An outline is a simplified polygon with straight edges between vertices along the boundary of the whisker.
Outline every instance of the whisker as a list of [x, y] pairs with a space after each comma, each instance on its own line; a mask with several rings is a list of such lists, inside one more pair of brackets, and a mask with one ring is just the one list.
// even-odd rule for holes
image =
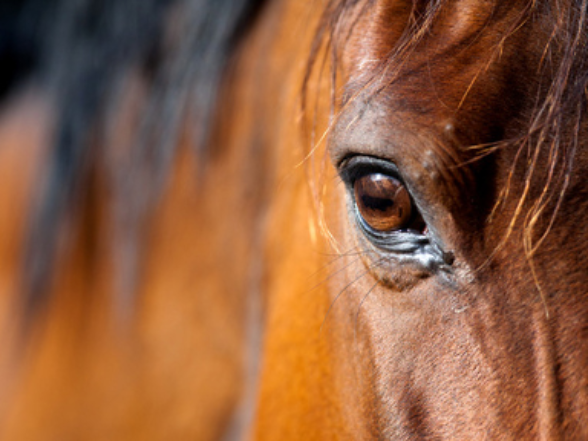
[[[310, 278], [317, 276], [317, 275], [341, 260], [346, 257], [357, 257], [367, 253], [363, 252], [365, 251], [360, 250], [355, 246], [348, 251], [341, 253], [337, 252], [333, 253], [317, 253], [321, 256], [326, 257], [331, 257], [332, 259], [313, 272], [309, 277]], [[344, 267], [346, 267], [350, 264], [348, 264]], [[325, 281], [329, 279], [327, 278]]]
[[359, 314], [362, 306], [364, 302], [367, 298], [372, 292], [378, 284], [380, 282], [376, 281], [362, 298], [357, 308], [357, 310], [354, 317], [354, 344], [357, 349], [357, 326]]
[[325, 323], [327, 319], [339, 298], [354, 284], [359, 280], [370, 272], [376, 265], [369, 266], [371, 267], [366, 268], [357, 276], [346, 285], [343, 288], [337, 295], [332, 302], [328, 309], [322, 322], [319, 330], [319, 334], [321, 333]]
[[[344, 266], [332, 273], [331, 273], [326, 277], [311, 288], [310, 287], [309, 291], [312, 291], [316, 289], [324, 284], [343, 271], [359, 261], [360, 261], [360, 256], [358, 256], [350, 262], [344, 265]], [[337, 261], [339, 260], [338, 258]]]

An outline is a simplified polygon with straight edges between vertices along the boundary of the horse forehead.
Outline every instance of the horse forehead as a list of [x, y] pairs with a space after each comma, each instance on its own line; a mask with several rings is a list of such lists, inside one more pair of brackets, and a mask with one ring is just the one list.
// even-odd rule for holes
[[[346, 53], [344, 57], [349, 59], [349, 70], [369, 73], [374, 66], [391, 57], [400, 59], [407, 68], [421, 62], [419, 53], [426, 53], [429, 58], [436, 53], [443, 52], [456, 46], [475, 47], [489, 38], [501, 43], [518, 31], [518, 26], [522, 24], [533, 3], [528, 0], [515, 0], [508, 2], [492, 0], [453, 0], [437, 2], [417, 2], [402, 0], [376, 0], [356, 13], [350, 12], [345, 16], [343, 28], [348, 27], [349, 33], [342, 32], [345, 38], [350, 37], [351, 43], [345, 42], [343, 46]], [[404, 43], [419, 41], [418, 50], [404, 53], [398, 50]], [[453, 58], [445, 55], [437, 62], [449, 61]], [[478, 57], [482, 63], [484, 57]]]
[[380, 113], [387, 113], [388, 127], [393, 119], [402, 127], [410, 120], [417, 130], [446, 144], [450, 150], [457, 136], [461, 144], [476, 145], [494, 142], [501, 132], [519, 116], [529, 113], [534, 90], [541, 81], [548, 81], [538, 73], [548, 37], [539, 20], [527, 20], [531, 11], [527, 0], [507, 2], [459, 0], [441, 2], [440, 10], [432, 14], [431, 24], [417, 37], [420, 25], [411, 24], [411, 14], [418, 14], [403, 1], [379, 1], [353, 27], [340, 60], [340, 68], [345, 81], [345, 91], [342, 100], [344, 114], [356, 113], [352, 119], [363, 117], [364, 103], [379, 105]]

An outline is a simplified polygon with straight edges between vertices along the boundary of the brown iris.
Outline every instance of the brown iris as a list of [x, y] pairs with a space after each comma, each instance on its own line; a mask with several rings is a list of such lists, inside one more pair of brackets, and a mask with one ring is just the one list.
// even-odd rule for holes
[[376, 231], [385, 232], [401, 229], [407, 227], [412, 215], [412, 203], [408, 191], [400, 181], [392, 177], [379, 173], [367, 174], [355, 180], [354, 185], [355, 200], [359, 213], [367, 225]]

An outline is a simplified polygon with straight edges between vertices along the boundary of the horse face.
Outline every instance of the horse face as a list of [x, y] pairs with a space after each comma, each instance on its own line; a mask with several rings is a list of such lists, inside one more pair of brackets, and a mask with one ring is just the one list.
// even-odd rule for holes
[[[587, 195], [581, 177], [588, 169], [584, 145], [587, 123], [562, 102], [562, 129], [548, 129], [553, 121], [542, 117], [542, 107], [550, 99], [565, 57], [565, 43], [552, 41], [557, 27], [550, 6], [531, 6], [529, 2], [445, 2], [433, 16], [406, 2], [380, 1], [358, 13], [340, 55], [345, 90], [328, 150], [341, 182], [331, 203], [329, 219], [344, 256], [329, 285], [333, 311], [326, 321], [347, 345], [338, 349], [338, 359], [356, 374], [349, 387], [360, 405], [346, 415], [366, 432], [396, 439], [443, 437], [454, 439], [543, 437], [588, 436], [580, 422], [588, 404], [585, 373], [588, 351], [586, 339], [588, 305], [584, 299], [588, 278], [587, 233], [580, 227], [588, 211]], [[431, 18], [431, 23], [407, 32], [407, 23]]]
[[[11, 97], [0, 110], [0, 264], [2, 347], [0, 354], [0, 426], [5, 439], [180, 439], [232, 439], [250, 429], [254, 439], [587, 439], [587, 411], [588, 232], [584, 226], [588, 205], [584, 177], [588, 171], [586, 100], [587, 0], [534, 1], [530, 0], [329, 0], [324, 17], [318, 3], [297, 0], [243, 1], [257, 13], [248, 25], [232, 15], [233, 7], [211, 0], [161, 14], [159, 2], [145, 2], [136, 18], [134, 2], [118, 2], [96, 9], [93, 1], [60, 7], [52, 44], [39, 44], [40, 52], [54, 46], [57, 65], [67, 58], [67, 49], [85, 55], [62, 72], [74, 72], [60, 99], [47, 90]], [[93, 164], [65, 183], [83, 187], [51, 231], [68, 239], [34, 243], [44, 257], [44, 243], [59, 245], [46, 305], [15, 320], [14, 305], [20, 306], [19, 280], [28, 227], [48, 164], [60, 156], [53, 139], [62, 127], [79, 126], [78, 116], [99, 135], [85, 146]], [[164, 151], [140, 148], [147, 132], [138, 129], [161, 116], [172, 126], [185, 115], [165, 115], [191, 87], [191, 75], [201, 100], [189, 112], [215, 115], [208, 149], [191, 149], [202, 140], [197, 127], [182, 128], [180, 152], [170, 166], [171, 183], [153, 186]], [[127, 222], [143, 218], [149, 237], [141, 260], [133, 322], [120, 295], [135, 276], [135, 260], [128, 259]], [[329, 132], [326, 162], [321, 143], [310, 153], [302, 147], [298, 120], [307, 134]], [[185, 33], [173, 22], [160, 38], [149, 24], [185, 15]], [[230, 55], [232, 62], [217, 104], [212, 103], [218, 75]], [[233, 27], [241, 28], [244, 41], [211, 64], [214, 54], [241, 35]], [[22, 351], [19, 319], [30, 324], [31, 343]], [[316, 95], [300, 113], [300, 83]], [[104, 33], [77, 24], [84, 10]], [[119, 52], [121, 66], [93, 69]], [[150, 214], [143, 192], [162, 198]], [[90, 78], [91, 94], [69, 87]], [[120, 76], [107, 88], [96, 72]], [[71, 99], [86, 115], [63, 111]], [[321, 37], [331, 38], [324, 65]], [[106, 102], [89, 109], [97, 90]], [[135, 74], [127, 59], [143, 60]], [[120, 27], [132, 15], [140, 25]], [[150, 159], [135, 161], [135, 154], [145, 150]], [[129, 29], [129, 47], [119, 31]], [[333, 75], [321, 76], [330, 61]], [[113, 113], [98, 118], [98, 107]], [[151, 34], [153, 44], [137, 43]], [[78, 143], [68, 135], [63, 145]]]

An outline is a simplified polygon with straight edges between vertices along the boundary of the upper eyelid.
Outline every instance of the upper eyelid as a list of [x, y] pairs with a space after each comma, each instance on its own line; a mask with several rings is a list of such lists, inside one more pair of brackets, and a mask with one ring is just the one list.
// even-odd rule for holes
[[396, 164], [388, 160], [366, 155], [349, 155], [337, 164], [338, 173], [346, 183], [351, 184], [353, 180], [367, 173], [382, 173], [393, 177], [405, 185], [405, 181]]

